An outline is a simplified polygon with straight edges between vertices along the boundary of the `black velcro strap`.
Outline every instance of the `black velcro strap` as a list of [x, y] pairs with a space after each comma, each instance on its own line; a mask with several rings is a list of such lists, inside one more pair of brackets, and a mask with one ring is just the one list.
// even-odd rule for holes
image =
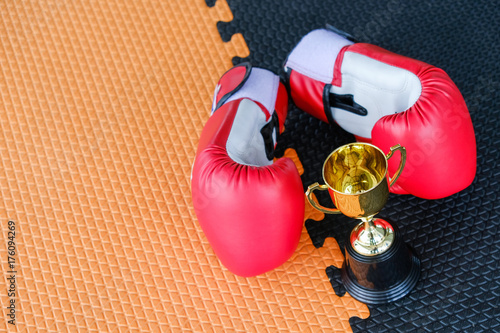
[[365, 116], [367, 115], [367, 110], [363, 107], [355, 102], [352, 94], [336, 94], [330, 92], [329, 97], [330, 107], [342, 109], [346, 111], [351, 112], [358, 115]]
[[332, 117], [332, 113], [331, 108], [336, 108], [362, 116], [366, 116], [368, 113], [366, 108], [355, 102], [352, 94], [337, 94], [330, 91], [332, 85], [325, 85], [323, 93], [323, 101], [324, 111], [327, 118], [330, 124], [333, 124], [334, 121]]
[[274, 157], [274, 151], [275, 149], [273, 137], [273, 133], [276, 133], [276, 140], [279, 134], [279, 120], [276, 112], [274, 112], [272, 116], [270, 121], [260, 130], [261, 134], [264, 140], [266, 156], [270, 162]]

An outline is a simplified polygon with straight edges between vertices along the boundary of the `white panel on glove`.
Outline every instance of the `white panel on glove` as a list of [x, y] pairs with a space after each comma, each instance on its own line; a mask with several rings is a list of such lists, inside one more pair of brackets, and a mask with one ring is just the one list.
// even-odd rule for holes
[[419, 78], [414, 74], [404, 69], [392, 66], [357, 53], [346, 51], [341, 69], [342, 75], [342, 87], [331, 86], [330, 92], [341, 95], [348, 94], [354, 96], [354, 102], [367, 109], [367, 115], [360, 115], [337, 108], [331, 107], [332, 118], [345, 130], [355, 135], [366, 138], [371, 138], [371, 131], [377, 121], [384, 116], [405, 111], [417, 102], [421, 94], [422, 88]]
[[227, 153], [232, 160], [240, 164], [256, 166], [262, 166], [271, 165], [273, 161], [267, 159], [265, 151], [265, 143], [260, 131], [267, 123], [266, 116], [258, 104], [251, 100], [247, 99], [243, 99], [240, 103], [226, 144]]
[[354, 43], [328, 30], [314, 30], [307, 35], [301, 40], [287, 59], [286, 65], [303, 74], [320, 81], [327, 83], [332, 82], [334, 65], [338, 54], [344, 46], [353, 44]]
[[228, 99], [226, 103], [242, 98], [246, 98], [251, 99], [260, 103], [270, 112], [274, 112], [275, 108], [276, 97], [279, 85], [279, 77], [274, 74], [270, 71], [263, 69], [253, 67], [247, 80], [243, 86]]

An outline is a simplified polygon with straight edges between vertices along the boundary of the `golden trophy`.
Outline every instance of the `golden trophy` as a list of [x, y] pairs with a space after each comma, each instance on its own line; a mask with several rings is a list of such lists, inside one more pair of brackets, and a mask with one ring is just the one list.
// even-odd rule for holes
[[[386, 155], [376, 146], [366, 143], [356, 142], [339, 147], [328, 156], [323, 165], [323, 178], [325, 185], [315, 183], [309, 186], [306, 195], [313, 208], [327, 214], [342, 214], [362, 221], [352, 231], [346, 246], [345, 259], [341, 272], [343, 284], [352, 297], [369, 304], [381, 304], [391, 302], [401, 298], [410, 292], [417, 283], [420, 273], [420, 262], [414, 252], [402, 241], [398, 228], [383, 219], [374, 217], [386, 204], [389, 194], [389, 188], [396, 182], [404, 167], [406, 159], [406, 149], [398, 144], [390, 148], [390, 152]], [[327, 208], [319, 205], [312, 195], [314, 190], [328, 191], [336, 208]], [[395, 151], [401, 151], [401, 163], [391, 180], [387, 177], [388, 166], [387, 160], [392, 157]]]

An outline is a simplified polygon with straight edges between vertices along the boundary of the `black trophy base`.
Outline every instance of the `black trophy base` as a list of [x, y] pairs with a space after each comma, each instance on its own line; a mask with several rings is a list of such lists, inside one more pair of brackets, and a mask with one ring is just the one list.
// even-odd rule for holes
[[357, 300], [367, 304], [383, 304], [395, 301], [407, 295], [416, 285], [420, 275], [420, 261], [413, 250], [402, 241], [400, 233], [396, 226], [393, 226], [394, 230], [394, 242], [388, 250], [383, 253], [371, 256], [362, 255], [355, 251], [350, 242], [347, 242], [345, 258], [341, 271], [341, 276], [344, 286], [349, 294]]

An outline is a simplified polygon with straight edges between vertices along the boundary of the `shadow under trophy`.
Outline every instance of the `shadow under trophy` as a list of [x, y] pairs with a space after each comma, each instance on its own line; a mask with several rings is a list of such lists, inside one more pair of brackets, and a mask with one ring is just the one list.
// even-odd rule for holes
[[[382, 304], [394, 301], [407, 295], [417, 283], [420, 273], [420, 262], [413, 250], [403, 242], [398, 227], [382, 219], [373, 217], [386, 205], [389, 194], [389, 187], [395, 183], [404, 167], [406, 159], [406, 149], [398, 144], [390, 148], [390, 152], [386, 155], [376, 146], [365, 143], [351, 143], [338, 148], [329, 155], [323, 164], [323, 178], [325, 185], [315, 183], [309, 186], [306, 195], [312, 206], [323, 213], [332, 214], [342, 214], [362, 221], [352, 230], [345, 251], [345, 259], [341, 271], [342, 282], [349, 294], [359, 301], [369, 304]], [[319, 205], [312, 194], [314, 190], [328, 191], [336, 208], [327, 208]], [[388, 181], [387, 173], [388, 165], [387, 161], [398, 149], [401, 153], [401, 162], [393, 178]]]

